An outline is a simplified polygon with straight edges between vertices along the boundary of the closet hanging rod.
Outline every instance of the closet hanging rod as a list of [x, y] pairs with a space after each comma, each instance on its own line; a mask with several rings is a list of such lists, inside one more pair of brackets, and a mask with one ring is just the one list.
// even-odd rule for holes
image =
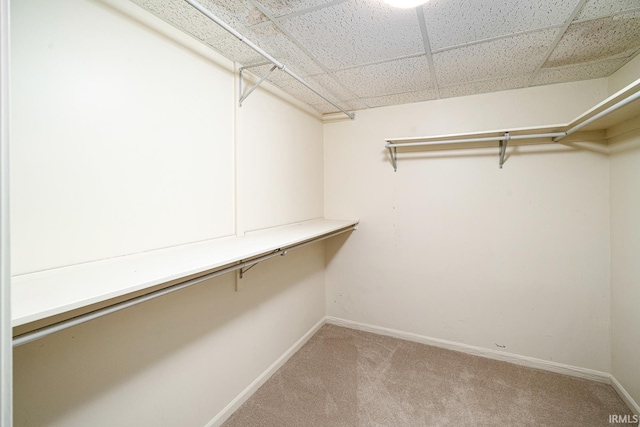
[[275, 251], [243, 261], [237, 263], [226, 267], [222, 267], [198, 277], [181, 282], [159, 290], [80, 315], [60, 322], [13, 337], [13, 347], [19, 346], [69, 328], [139, 304], [160, 297], [205, 281], [258, 263], [283, 254], [290, 250], [300, 248], [356, 229], [356, 223], [325, 235], [321, 235], [302, 242], [280, 248]]
[[[507, 133], [489, 137], [484, 137], [466, 138], [437, 141], [425, 141], [411, 142], [393, 143], [394, 139], [388, 139], [385, 147], [388, 148], [407, 147], [418, 146], [430, 146], [456, 144], [474, 142], [484, 142], [499, 141], [505, 139]], [[552, 133], [547, 133], [523, 135], [509, 135], [508, 140], [528, 139], [549, 138], [563, 137], [566, 136], [566, 132], [554, 132]], [[400, 140], [408, 140], [406, 139], [397, 139]]]
[[351, 119], [355, 119], [355, 114], [349, 112], [326, 97], [319, 92], [303, 79], [289, 69], [282, 63], [252, 42], [225, 22], [211, 12], [198, 2], [194, 0], [184, 0], [189, 4], [238, 39], [243, 43], [265, 58], [273, 64], [279, 69], [285, 72], [316, 94], [346, 115]]
[[615, 111], [639, 99], [640, 97], [640, 91], [639, 91], [620, 101], [590, 118], [570, 128], [561, 136], [554, 138], [552, 142], [557, 142], [561, 139], [575, 132], [599, 119], [606, 116]]

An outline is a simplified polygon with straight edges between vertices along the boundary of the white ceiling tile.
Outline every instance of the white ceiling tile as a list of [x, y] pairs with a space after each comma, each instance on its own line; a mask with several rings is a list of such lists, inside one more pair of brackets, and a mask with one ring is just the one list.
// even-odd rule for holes
[[578, 0], [462, 0], [430, 0], [423, 8], [430, 43], [433, 51], [476, 41], [488, 39], [562, 24], [568, 18], [577, 4]]
[[549, 68], [616, 57], [627, 57], [634, 53], [640, 46], [640, 14], [630, 13], [611, 17], [571, 24], [545, 64]]
[[199, 0], [199, 2], [214, 14], [236, 29], [240, 28], [249, 27], [269, 20], [261, 11], [248, 0]]
[[441, 98], [445, 98], [463, 96], [508, 90], [526, 87], [528, 86], [531, 76], [529, 75], [523, 75], [525, 76], [510, 77], [480, 82], [475, 82], [446, 87], [442, 87], [439, 89]]
[[[340, 105], [348, 111], [353, 111], [360, 110], [368, 108], [364, 102], [360, 100], [355, 99], [353, 100], [340, 101], [339, 105]], [[323, 114], [335, 113], [341, 111], [329, 103], [325, 102], [326, 103], [312, 105], [316, 110]]]
[[576, 17], [573, 21], [584, 21], [616, 14], [621, 12], [640, 8], [640, 0], [588, 0]]
[[[324, 104], [326, 101], [321, 97], [293, 78], [285, 81], [279, 82], [276, 85], [297, 99], [308, 104], [313, 105], [317, 105]], [[332, 101], [336, 102], [339, 100], [332, 99]]]
[[204, 40], [226, 32], [221, 27], [213, 22], [188, 4], [183, 1], [177, 0], [130, 0], [134, 3], [142, 7], [163, 20], [183, 30], [201, 40]]
[[425, 56], [409, 58], [359, 67], [351, 69], [338, 71], [334, 73], [338, 80], [348, 87], [359, 97], [373, 97], [408, 92], [415, 90], [425, 90], [433, 87], [430, 76], [428, 62]]
[[[227, 33], [226, 31], [183, 0], [131, 0], [135, 3], [169, 23], [201, 40], [205, 40]], [[202, 0], [202, 4], [223, 20], [235, 28], [245, 27], [266, 21], [267, 17], [254, 6], [246, 1], [228, 0], [213, 2], [209, 0]]]
[[324, 93], [330, 95], [334, 98], [340, 100], [356, 98], [356, 96], [352, 90], [339, 83], [336, 79], [328, 74], [321, 74], [305, 77], [305, 80], [317, 88], [322, 88]]
[[544, 59], [550, 46], [558, 31], [557, 29], [549, 29], [537, 32], [525, 34], [455, 49], [440, 52], [433, 55], [439, 85], [448, 86], [468, 82], [486, 80], [503, 77], [523, 75], [532, 73]]
[[243, 65], [248, 65], [263, 62], [265, 59], [259, 54], [236, 38], [236, 37], [229, 34], [229, 35], [208, 40], [205, 42], [210, 46], [227, 58]]
[[272, 23], [247, 30], [244, 35], [279, 61], [289, 67], [293, 71], [301, 74], [302, 76], [307, 75], [324, 73], [324, 71], [319, 65], [293, 42], [278, 28]]
[[415, 10], [393, 8], [387, 5], [381, 0], [353, 0], [281, 21], [283, 26], [289, 32], [313, 55], [328, 68], [333, 70], [422, 53], [424, 48]]
[[259, 3], [272, 15], [277, 18], [289, 14], [325, 4], [327, 4], [329, 0], [255, 0]]
[[371, 108], [391, 105], [395, 105], [411, 103], [432, 100], [436, 99], [437, 95], [435, 89], [430, 90], [414, 91], [405, 93], [381, 96], [379, 97], [364, 98], [363, 101]]
[[592, 79], [604, 77], [608, 76], [622, 66], [628, 60], [624, 59], [615, 59], [586, 64], [556, 68], [542, 68], [533, 80], [533, 85], [541, 85]]

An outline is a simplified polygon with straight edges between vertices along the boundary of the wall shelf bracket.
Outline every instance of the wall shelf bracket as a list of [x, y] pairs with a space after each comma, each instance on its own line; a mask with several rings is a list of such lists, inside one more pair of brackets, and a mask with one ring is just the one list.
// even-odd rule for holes
[[504, 137], [504, 138], [499, 141], [500, 143], [500, 152], [499, 165], [502, 170], [503, 167], [506, 150], [507, 145], [510, 138], [510, 136], [509, 132], [505, 132]]
[[246, 260], [242, 260], [240, 264], [245, 264], [249, 263], [249, 265], [245, 267], [242, 267], [237, 270], [238, 274], [238, 279], [242, 279], [245, 273], [255, 266], [261, 262], [271, 258], [278, 255], [285, 256], [289, 251], [281, 249], [275, 249], [272, 253], [265, 256], [261, 256], [259, 259], [255, 259], [255, 262], [252, 263], [253, 259]]
[[389, 143], [385, 146], [389, 151], [390, 157], [394, 170], [394, 172], [397, 172], [397, 156], [396, 147], [391, 146]]
[[277, 65], [273, 65], [269, 71], [265, 75], [259, 79], [257, 83], [252, 86], [247, 92], [246, 94], [243, 94], [243, 73], [244, 69], [251, 67], [240, 67], [238, 77], [239, 81], [239, 107], [243, 107], [242, 106], [243, 101], [247, 99], [250, 94], [261, 85], [261, 83], [277, 68]]

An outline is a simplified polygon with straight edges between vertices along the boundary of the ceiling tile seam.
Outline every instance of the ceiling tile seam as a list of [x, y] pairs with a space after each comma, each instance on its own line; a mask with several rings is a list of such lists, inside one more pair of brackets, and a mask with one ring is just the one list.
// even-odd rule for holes
[[559, 25], [547, 26], [519, 32], [483, 39], [461, 44], [443, 48], [438, 49], [431, 51], [435, 54], [476, 45], [500, 40], [533, 33], [539, 32], [552, 29], [561, 28], [564, 24]]
[[429, 39], [426, 24], [422, 7], [416, 7], [415, 9], [416, 15], [419, 25], [421, 32], [425, 53], [429, 67], [431, 77], [437, 98], [441, 98], [440, 97], [439, 85], [436, 72]]
[[591, 21], [610, 17], [615, 18], [615, 17], [627, 14], [638, 12], [640, 12], [640, 6], [610, 14], [600, 15], [596, 17], [574, 21], [573, 24], [582, 23]]
[[273, 20], [282, 21], [288, 20], [288, 19], [297, 17], [302, 15], [326, 8], [341, 4], [346, 2], [350, 0], [334, 0], [329, 2], [308, 8], [293, 12], [292, 13], [273, 18]]
[[[255, 0], [248, 0], [256, 7], [271, 20], [276, 27], [293, 43], [306, 55], [321, 69], [330, 76], [331, 71], [323, 64], [312, 54], [291, 34], [275, 19], [271, 13], [267, 10], [259, 3]], [[360, 99], [355, 93], [351, 92], [348, 88], [338, 81], [336, 82], [346, 93], [350, 95], [352, 99]], [[331, 78], [335, 81], [335, 77]]]
[[430, 90], [431, 89], [427, 89], [425, 90], [421, 90], [417, 91], [413, 90], [400, 92], [391, 93], [380, 95], [371, 96], [363, 97], [362, 100], [367, 100], [392, 96], [405, 95], [414, 94], [417, 92], [426, 92]]
[[425, 56], [425, 52], [420, 52], [418, 53], [386, 59], [352, 66], [329, 70], [332, 72], [338, 72], [351, 70], [370, 66], [383, 64], [408, 59], [417, 58], [423, 56]]
[[567, 30], [575, 18], [586, 4], [587, 0], [579, 0], [574, 9], [570, 15], [566, 20], [558, 32], [558, 33], [553, 41], [550, 45], [545, 56], [543, 58], [540, 63], [531, 75], [531, 77], [528, 86], [531, 86], [535, 80], [539, 72], [542, 68], [553, 52], [561, 40], [564, 36]]
[[483, 79], [467, 81], [460, 83], [453, 84], [447, 85], [442, 85], [441, 88], [444, 89], [448, 89], [460, 86], [463, 86], [473, 84], [491, 82], [507, 79], [525, 78], [529, 77], [532, 73], [527, 73], [523, 74], [495, 77]]
[[610, 77], [612, 75], [633, 59], [640, 54], [640, 49], [638, 49], [635, 53], [626, 58], [619, 58], [624, 60], [621, 65], [606, 76], [606, 77]]

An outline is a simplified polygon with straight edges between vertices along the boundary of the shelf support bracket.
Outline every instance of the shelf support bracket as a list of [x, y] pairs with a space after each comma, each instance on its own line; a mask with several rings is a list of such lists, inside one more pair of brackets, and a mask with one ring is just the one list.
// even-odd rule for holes
[[243, 73], [244, 69], [249, 67], [241, 67], [239, 70], [239, 106], [242, 107], [242, 104], [253, 91], [258, 88], [261, 84], [277, 67], [276, 65], [273, 65], [269, 71], [262, 77], [258, 81], [258, 82], [249, 89], [246, 94], [243, 94], [243, 86], [242, 88], [243, 80]]
[[289, 251], [281, 249], [276, 249], [270, 254], [266, 256], [262, 256], [253, 263], [251, 263], [251, 260], [243, 261], [239, 262], [242, 264], [246, 263], [250, 263], [248, 266], [237, 269], [237, 278], [242, 279], [248, 270], [254, 267], [261, 262], [271, 258], [278, 255], [285, 256]]
[[500, 143], [500, 152], [499, 165], [502, 170], [503, 167], [506, 150], [507, 144], [510, 138], [510, 136], [509, 132], [505, 132], [504, 137], [504, 138], [499, 141]]
[[396, 147], [391, 146], [388, 142], [386, 146], [388, 148], [391, 160], [394, 170], [394, 172], [397, 172], [397, 156]]

